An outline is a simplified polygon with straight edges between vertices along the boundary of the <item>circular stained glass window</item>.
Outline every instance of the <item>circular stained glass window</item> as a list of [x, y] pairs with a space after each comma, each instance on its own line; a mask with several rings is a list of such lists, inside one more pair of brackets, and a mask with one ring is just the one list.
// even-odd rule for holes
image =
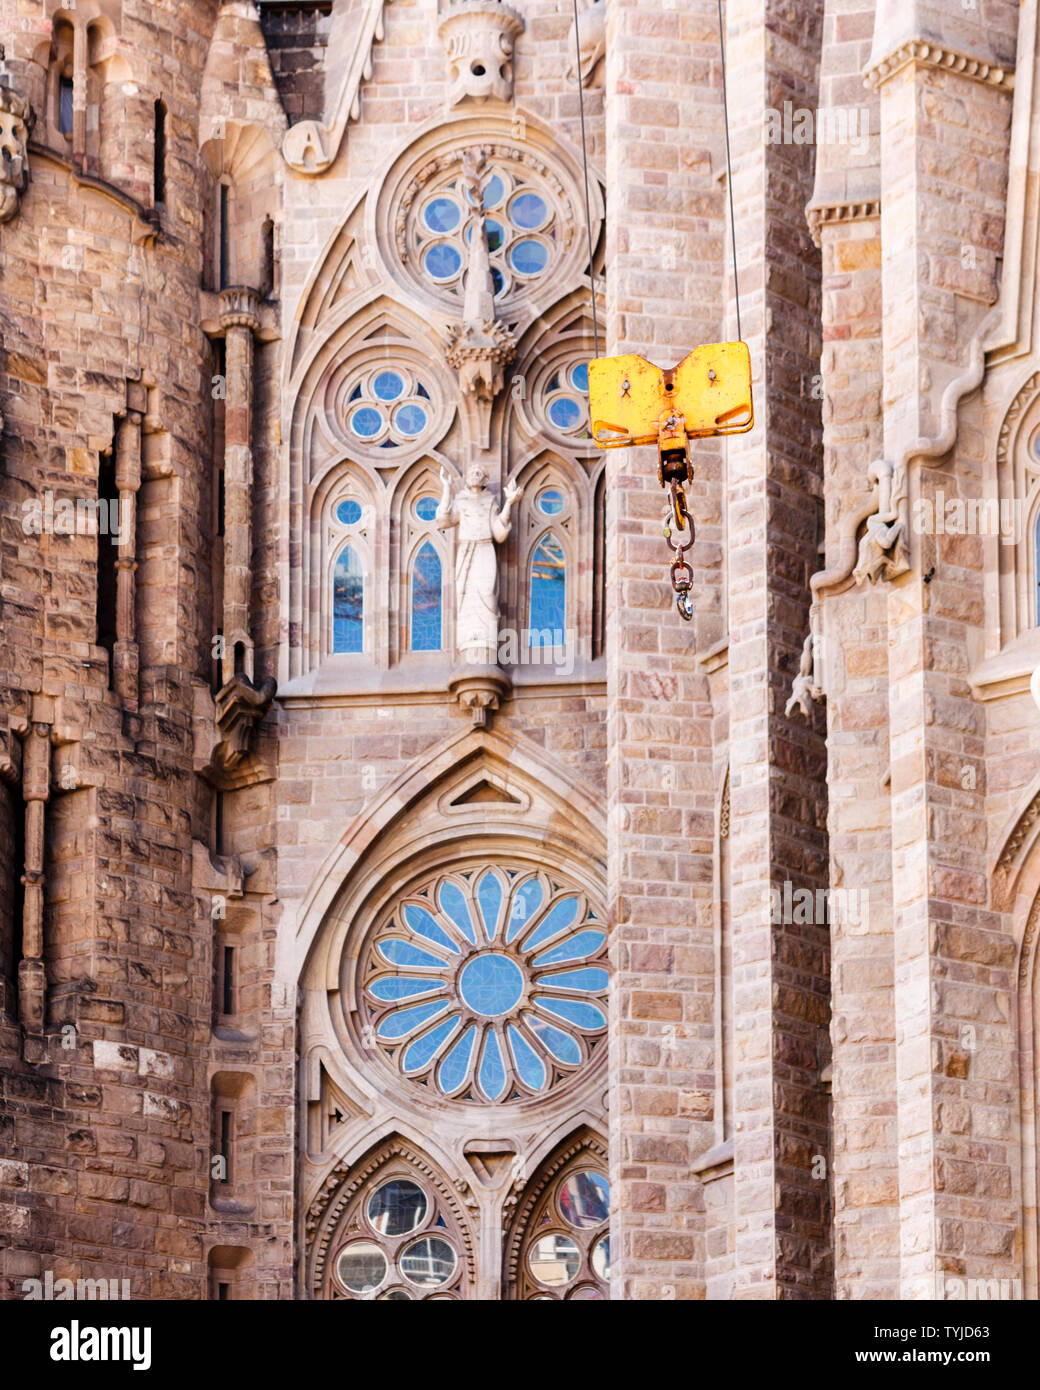
[[569, 1301], [605, 1301], [605, 1295], [599, 1288], [593, 1285], [587, 1285], [579, 1288], [569, 1296]]
[[373, 394], [381, 400], [389, 402], [396, 400], [405, 392], [405, 382], [401, 375], [393, 371], [379, 371], [373, 381]]
[[336, 508], [336, 518], [341, 524], [352, 525], [358, 522], [362, 515], [362, 507], [358, 502], [352, 499], [347, 499], [339, 503]]
[[411, 1295], [406, 1291], [402, 1289], [394, 1289], [380, 1296], [379, 1301], [413, 1301]]
[[523, 238], [513, 244], [509, 254], [509, 263], [517, 273], [526, 276], [533, 276], [544, 270], [548, 262], [548, 250], [543, 243], [533, 238]]
[[585, 412], [580, 404], [571, 397], [561, 396], [551, 402], [548, 408], [549, 417], [553, 424], [563, 431], [573, 430], [583, 420]]
[[547, 221], [549, 213], [548, 207], [544, 199], [538, 195], [530, 192], [525, 192], [514, 197], [509, 206], [509, 216], [516, 227], [526, 230], [534, 230], [540, 228]]
[[433, 199], [426, 206], [423, 213], [423, 221], [430, 231], [439, 234], [447, 234], [457, 229], [462, 219], [462, 212], [457, 202], [452, 198], [441, 196]]
[[417, 1184], [406, 1180], [392, 1180], [379, 1188], [370, 1198], [367, 1207], [367, 1216], [370, 1224], [381, 1235], [394, 1237], [409, 1234], [422, 1224], [429, 1208], [425, 1194]]
[[503, 292], [505, 285], [505, 280], [500, 270], [496, 267], [492, 267], [491, 275], [495, 296], [498, 297]]
[[435, 280], [449, 280], [458, 273], [462, 265], [462, 255], [456, 247], [449, 243], [436, 243], [426, 251], [423, 261], [424, 269]]
[[564, 495], [556, 488], [547, 488], [537, 495], [536, 504], [539, 510], [546, 515], [557, 515], [564, 507]]
[[373, 438], [379, 434], [383, 428], [385, 423], [382, 414], [375, 408], [368, 406], [362, 406], [354, 411], [350, 418], [350, 424], [353, 431], [363, 439]]
[[484, 1104], [545, 1095], [598, 1055], [606, 1034], [606, 936], [601, 919], [582, 891], [563, 877], [516, 866], [494, 866], [441, 874], [401, 899], [362, 951], [360, 1028], [371, 1027], [378, 1053], [400, 1076], [421, 1085], [424, 1093]]
[[540, 1283], [551, 1287], [567, 1285], [576, 1275], [581, 1265], [581, 1253], [576, 1243], [565, 1235], [545, 1235], [535, 1241], [528, 1251], [528, 1268], [535, 1279]]
[[393, 417], [394, 426], [399, 433], [411, 439], [421, 434], [426, 427], [428, 416], [424, 408], [416, 404], [404, 404], [396, 410]]
[[409, 1245], [400, 1256], [399, 1265], [402, 1274], [409, 1282], [420, 1287], [436, 1287], [447, 1283], [455, 1273], [457, 1258], [455, 1250], [448, 1241], [436, 1236], [425, 1236]]
[[581, 393], [587, 395], [589, 387], [588, 382], [588, 367], [586, 363], [582, 362], [572, 367], [569, 374], [572, 385]]
[[593, 1248], [591, 1258], [592, 1267], [597, 1276], [605, 1281], [609, 1280], [610, 1274], [610, 1238], [607, 1234]]
[[337, 1261], [337, 1272], [342, 1283], [350, 1292], [362, 1294], [372, 1291], [380, 1285], [386, 1276], [388, 1266], [387, 1259], [382, 1249], [373, 1241], [356, 1241], [346, 1246]]
[[415, 511], [418, 518], [423, 521], [430, 521], [435, 519], [439, 504], [437, 497], [430, 495], [426, 495], [418, 499], [415, 504]]
[[557, 1205], [561, 1215], [568, 1224], [579, 1230], [601, 1225], [609, 1218], [609, 1183], [603, 1175], [592, 1171], [581, 1171], [570, 1176], [561, 1184], [557, 1194]]
[[[489, 181], [485, 188], [482, 201], [484, 209], [490, 209], [497, 207], [505, 195], [505, 185], [501, 176], [495, 173]], [[467, 188], [465, 197], [472, 207], [475, 200]]]
[[[497, 251], [503, 246], [505, 239], [505, 232], [502, 224], [488, 217], [485, 222], [485, 227], [488, 250], [492, 253]], [[468, 245], [472, 239], [472, 223], [467, 229], [465, 238]]]

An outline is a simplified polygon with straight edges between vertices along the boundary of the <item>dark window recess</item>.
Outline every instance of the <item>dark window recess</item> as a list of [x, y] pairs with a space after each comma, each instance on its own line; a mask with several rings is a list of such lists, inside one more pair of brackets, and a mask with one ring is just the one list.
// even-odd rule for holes
[[260, 292], [264, 299], [274, 297], [275, 281], [274, 224], [272, 218], [266, 217], [262, 225], [261, 232], [261, 279]]
[[223, 1174], [221, 1178], [222, 1183], [230, 1183], [230, 1153], [232, 1112], [228, 1110], [221, 1110], [220, 1115], [220, 1155], [223, 1159]]
[[222, 989], [222, 1011], [225, 1016], [234, 1015], [234, 948], [226, 945], [223, 949]]
[[218, 855], [223, 855], [224, 835], [224, 797], [221, 791], [215, 790], [213, 794], [214, 798], [213, 825], [213, 852]]
[[219, 1301], [230, 1301], [230, 1287], [228, 1283], [224, 1282], [219, 1282], [217, 1286], [218, 1292], [217, 1296]]
[[59, 100], [58, 123], [61, 133], [68, 136], [72, 136], [74, 123], [73, 93], [74, 87], [72, 78], [63, 76], [59, 80]]
[[162, 100], [156, 100], [154, 107], [153, 194], [153, 201], [156, 205], [165, 203], [166, 165], [166, 108]]
[[[117, 577], [116, 563], [119, 552], [110, 528], [98, 526], [97, 551], [96, 642], [108, 652], [110, 681], [116, 633]], [[115, 462], [113, 454], [101, 454], [99, 461], [98, 492], [98, 520], [118, 515], [118, 493], [115, 483]]]
[[600, 475], [596, 485], [594, 503], [593, 566], [593, 608], [592, 655], [595, 660], [605, 654], [605, 600], [606, 594], [605, 571], [605, 469]]
[[225, 289], [228, 285], [229, 269], [229, 186], [223, 183], [219, 187], [220, 210], [219, 215], [219, 266], [218, 289]]

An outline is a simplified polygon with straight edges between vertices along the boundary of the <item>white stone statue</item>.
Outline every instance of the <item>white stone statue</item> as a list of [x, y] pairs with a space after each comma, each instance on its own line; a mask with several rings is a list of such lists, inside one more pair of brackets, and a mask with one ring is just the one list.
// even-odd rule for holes
[[483, 467], [474, 463], [466, 474], [467, 489], [453, 497], [451, 481], [445, 469], [441, 468], [442, 498], [436, 516], [438, 528], [445, 530], [458, 525], [455, 568], [456, 622], [456, 648], [461, 658], [471, 664], [493, 666], [498, 662], [498, 567], [495, 544], [507, 540], [511, 529], [510, 516], [513, 505], [521, 497], [523, 489], [514, 482], [507, 485], [501, 510], [493, 493], [487, 490], [488, 475]]

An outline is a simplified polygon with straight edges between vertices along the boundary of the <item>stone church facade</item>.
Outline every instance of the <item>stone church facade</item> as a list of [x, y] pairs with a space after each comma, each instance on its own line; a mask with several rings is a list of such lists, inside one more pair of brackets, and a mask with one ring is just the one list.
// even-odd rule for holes
[[[1038, 1], [726, 0], [730, 177], [716, 6], [706, 0], [578, 0], [495, 0], [0, 0], [0, 1290], [20, 1299], [30, 1279], [126, 1279], [139, 1299], [901, 1299], [969, 1296], [981, 1285], [1036, 1299], [1040, 862], [1040, 613], [1040, 125]], [[600, 450], [589, 434], [586, 363], [631, 351], [670, 367], [697, 345], [741, 337], [751, 348], [756, 425], [748, 434], [694, 442], [692, 621], [675, 612], [654, 449]]]

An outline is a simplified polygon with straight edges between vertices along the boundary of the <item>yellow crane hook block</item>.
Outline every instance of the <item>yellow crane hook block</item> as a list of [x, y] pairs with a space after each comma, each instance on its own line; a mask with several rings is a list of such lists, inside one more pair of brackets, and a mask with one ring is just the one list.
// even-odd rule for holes
[[588, 363], [590, 421], [592, 437], [600, 448], [614, 448], [662, 441], [661, 435], [684, 434], [690, 438], [746, 433], [754, 426], [750, 356], [746, 343], [739, 341], [703, 345], [693, 349], [677, 366], [664, 370], [638, 354], [596, 359]]

